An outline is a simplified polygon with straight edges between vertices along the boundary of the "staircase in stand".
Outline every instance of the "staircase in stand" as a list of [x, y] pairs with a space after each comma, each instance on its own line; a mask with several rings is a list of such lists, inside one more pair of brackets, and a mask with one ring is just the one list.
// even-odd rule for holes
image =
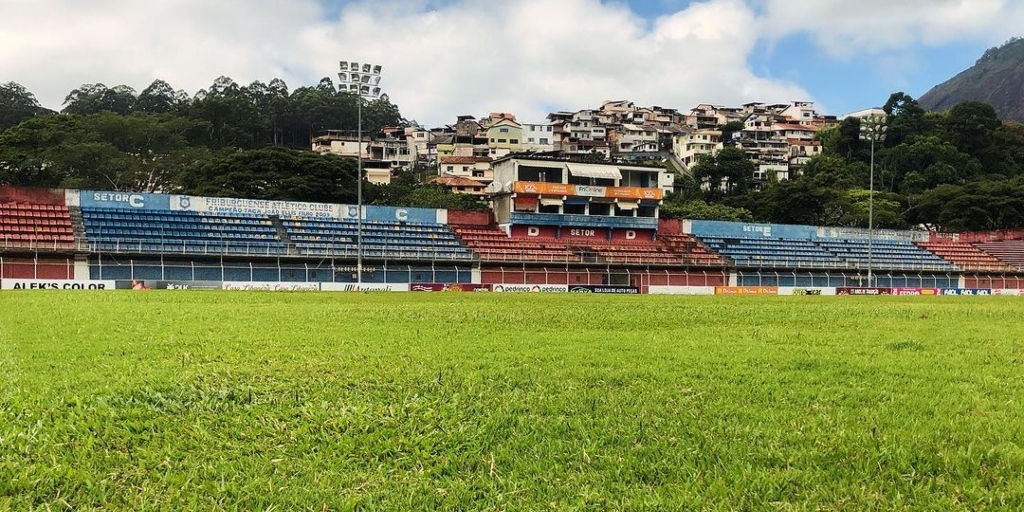
[[76, 244], [76, 249], [82, 250], [88, 247], [88, 241], [85, 229], [81, 207], [76, 206], [72, 206], [68, 208], [69, 215], [72, 222], [72, 228], [74, 237]]
[[299, 255], [299, 252], [296, 246], [291, 239], [284, 225], [279, 216], [272, 215], [268, 217], [278, 236], [281, 241], [286, 247], [288, 255]]

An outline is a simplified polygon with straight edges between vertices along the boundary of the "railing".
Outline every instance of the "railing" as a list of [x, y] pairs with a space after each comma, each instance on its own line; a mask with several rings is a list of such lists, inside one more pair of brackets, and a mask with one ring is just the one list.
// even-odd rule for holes
[[[750, 269], [765, 268], [819, 269], [868, 270], [868, 262], [854, 261], [834, 261], [820, 260], [810, 261], [773, 258], [769, 260], [754, 262], [747, 260], [736, 261], [732, 256], [733, 267]], [[949, 263], [943, 264], [912, 263], [897, 265], [876, 261], [870, 266], [874, 270], [882, 271], [897, 270], [938, 271], [945, 272], [956, 271], [957, 267]]]
[[77, 246], [75, 242], [46, 241], [36, 240], [15, 240], [5, 237], [0, 239], [0, 249], [5, 251], [12, 250], [44, 251], [63, 252], [72, 251], [76, 250]]
[[616, 217], [589, 215], [558, 214], [532, 213], [512, 212], [510, 219], [513, 224], [550, 225], [601, 228], [650, 229], [657, 229], [659, 219], [642, 217]]

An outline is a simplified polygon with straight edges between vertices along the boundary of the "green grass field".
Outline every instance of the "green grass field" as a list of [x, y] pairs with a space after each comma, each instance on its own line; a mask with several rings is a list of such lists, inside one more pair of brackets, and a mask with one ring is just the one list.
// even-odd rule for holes
[[1024, 503], [1024, 302], [1016, 298], [693, 297], [473, 294], [287, 294], [223, 292], [37, 292], [0, 292], [0, 510], [543, 510], [1021, 510]]

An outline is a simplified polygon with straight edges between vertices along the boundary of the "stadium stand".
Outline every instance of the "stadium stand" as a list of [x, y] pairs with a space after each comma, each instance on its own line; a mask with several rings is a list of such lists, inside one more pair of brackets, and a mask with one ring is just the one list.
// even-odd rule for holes
[[1024, 240], [1004, 240], [1002, 241], [984, 242], [973, 244], [976, 248], [996, 258], [1010, 268], [1017, 270], [1024, 269]]
[[0, 245], [7, 247], [59, 250], [74, 249], [75, 241], [71, 221], [67, 207], [62, 205], [33, 204], [13, 202], [0, 203]]
[[464, 243], [483, 261], [500, 262], [597, 263], [632, 265], [666, 265], [721, 266], [723, 262], [721, 258], [710, 252], [693, 237], [683, 234], [671, 234], [659, 235], [658, 241], [642, 240], [613, 240], [609, 241], [569, 239], [562, 239], [544, 236], [508, 236], [503, 229], [493, 226], [487, 228], [456, 226], [455, 231]]
[[851, 268], [865, 268], [870, 261], [875, 269], [886, 270], [905, 270], [950, 271], [957, 270], [953, 264], [909, 241], [878, 239], [870, 242], [864, 239], [838, 239], [834, 240], [825, 239], [815, 242]]
[[[363, 226], [363, 256], [369, 258], [411, 260], [470, 260], [473, 256], [468, 249], [460, 243], [453, 232], [445, 225], [402, 222], [364, 221]], [[357, 252], [358, 225], [356, 220], [312, 220], [284, 219], [282, 222], [288, 237], [300, 254], [307, 255], [341, 257], [355, 257]]]
[[950, 240], [934, 240], [927, 242], [919, 242], [918, 246], [948, 261], [961, 270], [1003, 272], [1015, 269], [1011, 265], [969, 243]]
[[287, 250], [269, 219], [249, 216], [217, 215], [184, 211], [166, 211], [120, 208], [104, 208], [82, 207], [82, 213], [89, 249], [95, 252], [188, 254], [264, 255], [286, 255]]

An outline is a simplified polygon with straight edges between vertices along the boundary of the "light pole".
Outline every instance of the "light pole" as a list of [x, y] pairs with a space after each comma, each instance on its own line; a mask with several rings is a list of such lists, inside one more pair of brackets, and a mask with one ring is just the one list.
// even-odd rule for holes
[[868, 287], [873, 287], [873, 190], [875, 159], [875, 143], [885, 141], [886, 132], [887, 128], [885, 116], [872, 115], [872, 116], [861, 119], [860, 134], [861, 139], [870, 141], [871, 149], [869, 179], [869, 228], [868, 251]]
[[362, 284], [363, 273], [362, 256], [363, 213], [362, 184], [363, 180], [362, 105], [364, 100], [380, 98], [381, 94], [380, 84], [382, 65], [352, 61], [340, 61], [339, 68], [339, 88], [355, 95], [357, 102], [357, 234], [357, 284]]

